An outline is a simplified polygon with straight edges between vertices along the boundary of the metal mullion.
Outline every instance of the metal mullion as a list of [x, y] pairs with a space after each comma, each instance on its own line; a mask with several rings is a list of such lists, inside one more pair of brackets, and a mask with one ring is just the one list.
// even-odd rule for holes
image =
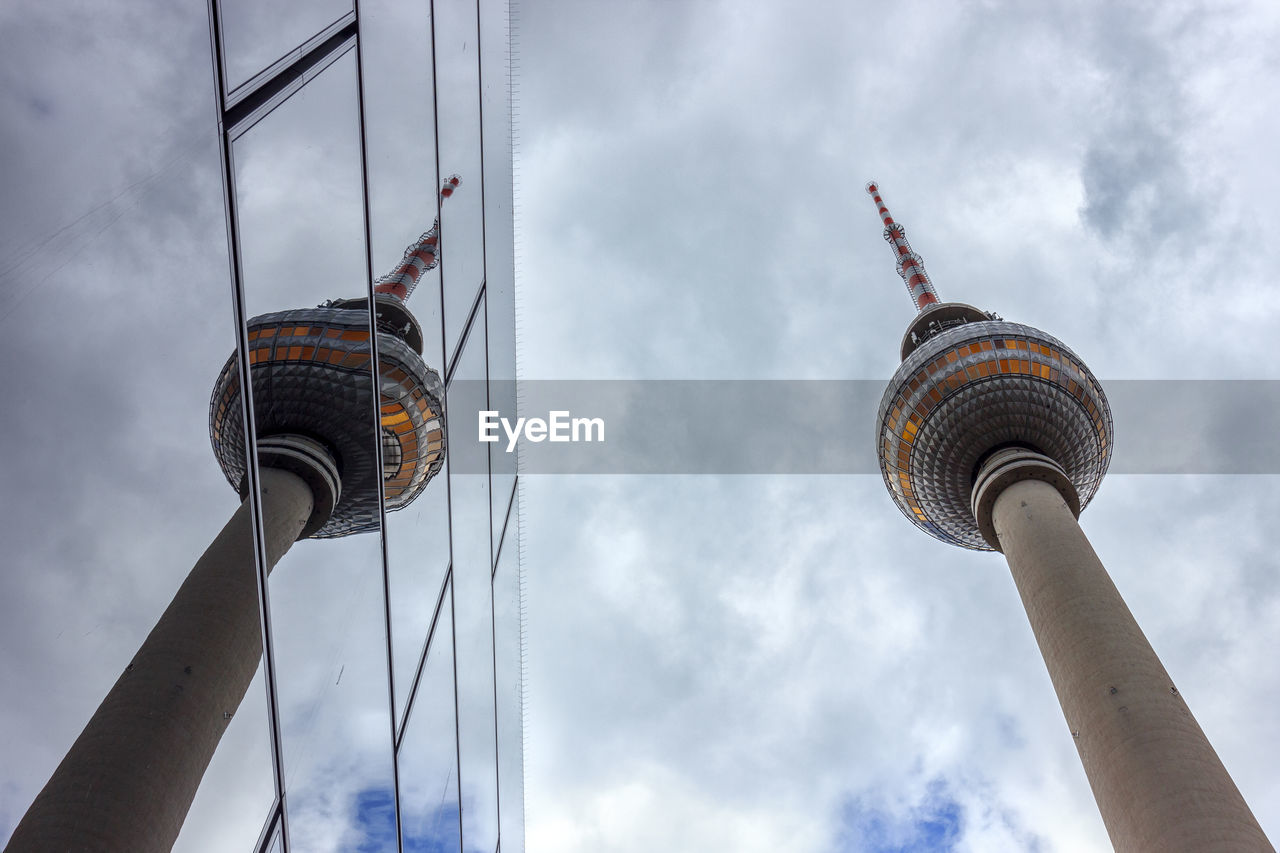
[[[458, 853], [463, 853], [462, 796], [463, 786], [462, 780], [457, 667], [457, 627], [454, 588], [452, 583], [448, 584], [451, 618], [451, 661], [453, 670], [455, 739], [455, 768], [459, 795], [458, 814]], [[435, 0], [428, 0], [430, 20], [432, 87], [432, 108], [436, 181], [435, 186], [439, 186], [441, 181], [440, 161], [439, 102]], [[450, 568], [446, 575], [452, 579], [453, 552], [452, 499], [452, 469], [446, 471], [446, 510], [448, 521], [448, 540], [450, 556]], [[447, 338], [445, 326], [445, 275], [447, 262], [441, 262], [440, 267], [440, 310], [441, 354], [444, 355]], [[446, 430], [449, 416], [448, 407], [448, 391], [449, 375], [446, 361], [445, 396]], [[441, 215], [440, 238], [441, 245], [445, 243], [445, 224]], [[437, 192], [437, 217], [441, 214], [439, 196]]]
[[[517, 602], [519, 637], [518, 644], [519, 670], [518, 680], [520, 705], [519, 710], [521, 739], [520, 750], [521, 832], [521, 846], [523, 850], [525, 835], [526, 819], [524, 811], [525, 797], [527, 791], [525, 754], [523, 750], [524, 735], [527, 730], [527, 710], [525, 686], [526, 680], [526, 590], [524, 582], [523, 565], [525, 538], [523, 528], [526, 516], [518, 511], [516, 534], [516, 562]], [[522, 497], [519, 491], [520, 481], [517, 474], [515, 497], [517, 509], [522, 505]]]
[[233, 302], [239, 380], [241, 384], [242, 426], [245, 431], [246, 477], [249, 494], [255, 562], [254, 566], [259, 608], [263, 666], [274, 781], [281, 824], [282, 853], [289, 853], [289, 842], [281, 734], [272, 635], [260, 488], [246, 322], [245, 302], [232, 143], [226, 123], [225, 74], [219, 0], [209, 0], [210, 33], [218, 101], [218, 129]]
[[[475, 17], [477, 85], [478, 128], [480, 155], [480, 184], [482, 269], [482, 295], [487, 288], [487, 211], [485, 195], [484, 95], [483, 50], [480, 0], [475, 0]], [[494, 790], [497, 827], [497, 847], [501, 842], [501, 779], [499, 750], [497, 654], [496, 619], [493, 584], [494, 572], [491, 567], [489, 588], [490, 596], [490, 619], [493, 717], [494, 773]], [[490, 546], [488, 552], [492, 561], [494, 553], [492, 487], [492, 454], [486, 451], [486, 506], [488, 518], [486, 526]], [[489, 373], [488, 299], [484, 297], [484, 344], [486, 409], [491, 408]], [[476, 321], [474, 315], [469, 322]]]
[[[237, 272], [235, 281], [239, 368], [245, 419], [247, 423], [246, 448], [246, 471], [252, 510], [253, 533], [263, 652], [264, 678], [266, 682], [273, 743], [273, 764], [277, 778], [277, 795], [281, 804], [284, 845], [284, 853], [288, 853], [286, 807], [287, 795], [283, 773], [283, 751], [270, 603], [264, 524], [262, 516], [261, 487], [256, 438], [256, 431], [245, 316], [242, 261], [237, 248], [236, 255]], [[236, 203], [235, 186], [231, 184], [229, 201], [234, 212]], [[227, 163], [234, 175], [234, 157], [228, 156]]]
[[[435, 174], [435, 188], [441, 187], [439, 114], [439, 97], [436, 40], [436, 25], [435, 0], [428, 0], [430, 20], [430, 41], [432, 104], [432, 122]], [[442, 260], [438, 267], [440, 284], [439, 295], [440, 338], [441, 342], [440, 357], [445, 359], [448, 341], [445, 324], [445, 277], [447, 261]], [[441, 198], [437, 190], [436, 197], [436, 220], [440, 222], [438, 240], [441, 247], [447, 245], [445, 238], [446, 226], [442, 213]], [[442, 365], [446, 389], [448, 385], [448, 360]], [[452, 543], [450, 537], [450, 550], [452, 558]]]
[[[485, 190], [484, 124], [483, 89], [484, 80], [483, 69], [483, 45], [481, 41], [481, 25], [480, 0], [476, 0], [476, 27], [477, 47], [476, 51], [478, 124], [480, 161], [480, 185], [482, 272], [481, 291], [487, 288], [487, 234]], [[486, 306], [486, 371], [486, 401], [488, 401], [487, 390], [488, 370], [487, 303]], [[476, 307], [472, 307], [472, 316], [476, 311]], [[481, 297], [477, 296], [477, 305]], [[473, 317], [467, 321], [472, 322]]]
[[516, 490], [518, 483], [518, 473], [514, 480], [504, 516], [504, 522], [500, 537], [498, 541], [498, 552], [494, 555], [491, 573], [491, 580], [495, 576], [501, 557], [503, 549], [506, 543], [506, 535], [510, 521], [513, 508], [515, 504]]
[[[451, 627], [453, 677], [454, 687], [455, 756], [458, 785], [458, 836], [459, 842], [458, 849], [459, 853], [463, 853], [463, 819], [462, 815], [463, 785], [461, 775], [461, 751], [458, 674], [457, 665], [457, 625], [455, 601], [452, 584], [450, 587]], [[433, 28], [434, 26], [434, 7], [433, 10]]]
[[280, 807], [280, 801], [276, 799], [273, 803], [254, 849], [258, 853], [269, 853], [269, 846], [274, 831], [279, 824], [281, 816]]
[[270, 63], [261, 70], [228, 92], [226, 106], [227, 111], [234, 111], [247, 101], [269, 89], [287, 84], [288, 80], [280, 80], [292, 71], [296, 74], [304, 72], [317, 58], [309, 56], [319, 47], [342, 31], [352, 29], [356, 18], [354, 10], [344, 14]]
[[[487, 282], [482, 279], [458, 342], [447, 365], [445, 381], [446, 389], [451, 384], [456, 367], [469, 337], [481, 302], [487, 292]], [[487, 376], [487, 338], [485, 347], [486, 353], [486, 380]], [[443, 293], [443, 279], [442, 281], [442, 295]]]
[[231, 140], [237, 139], [299, 91], [355, 46], [356, 24], [353, 20], [337, 33], [301, 59], [297, 63], [264, 83], [262, 87], [249, 94], [226, 111]]
[[[380, 365], [376, 317], [376, 302], [373, 287], [374, 273], [369, 194], [368, 139], [365, 108], [363, 51], [360, 35], [359, 0], [352, 0], [355, 29], [357, 104], [359, 132], [363, 225], [365, 246], [369, 321], [371, 337], [371, 366], [375, 395], [379, 396]], [[379, 539], [383, 583], [384, 633], [386, 647], [387, 707], [393, 777], [393, 797], [397, 851], [403, 851], [403, 841], [400, 799], [400, 784], [394, 702], [394, 673], [388, 550], [387, 546], [385, 490], [380, 482], [378, 492]], [[381, 435], [380, 407], [376, 402], [372, 413], [375, 442], [376, 471], [385, 472]]]
[[308, 38], [299, 43], [243, 82], [231, 89], [228, 94], [228, 108], [233, 107], [252, 95], [253, 92], [261, 88], [271, 79], [279, 75], [320, 44], [331, 37], [340, 30], [352, 24], [356, 18], [354, 9], [346, 12]]
[[451, 562], [446, 571], [433, 613], [432, 619], [423, 646], [406, 701], [406, 705], [395, 738], [395, 748], [398, 752], [403, 741], [425, 665], [430, 653], [432, 640], [435, 634], [442, 608], [446, 591], [449, 591], [453, 573]]
[[211, 50], [212, 58], [214, 63], [215, 85], [215, 91], [219, 120], [219, 134], [222, 134], [222, 121], [225, 116], [227, 105], [228, 82], [225, 70], [226, 66], [225, 49], [222, 37], [222, 27], [221, 6], [219, 0], [208, 0]]

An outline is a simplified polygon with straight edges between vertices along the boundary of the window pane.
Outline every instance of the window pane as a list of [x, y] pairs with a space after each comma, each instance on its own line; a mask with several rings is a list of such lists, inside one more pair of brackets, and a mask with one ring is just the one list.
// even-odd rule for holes
[[223, 38], [229, 91], [247, 80], [351, 10], [351, 0], [221, 0]]
[[[396, 0], [367, 0], [360, 5], [365, 74], [365, 109], [368, 143], [369, 189], [375, 275], [391, 271], [401, 259], [406, 248], [431, 227], [437, 213], [437, 197], [442, 177], [436, 171], [430, 5], [426, 2], [400, 2]], [[442, 363], [440, 273], [438, 268], [422, 275], [408, 302], [427, 337], [424, 355], [427, 363], [440, 370]], [[479, 174], [463, 175], [463, 186], [445, 205], [451, 208], [463, 193], [479, 193]], [[445, 175], [457, 170], [444, 163]], [[441, 250], [447, 255], [450, 245], [444, 245]]]
[[498, 750], [498, 766], [501, 846], [504, 853], [520, 853], [524, 850], [523, 765], [522, 739], [523, 683], [521, 661], [521, 610], [522, 578], [520, 572], [517, 505], [513, 506], [494, 579], [494, 616]]
[[494, 704], [490, 517], [486, 448], [482, 450], [476, 436], [477, 413], [487, 405], [484, 375], [484, 327], [478, 324], [472, 328], [449, 391], [450, 476], [460, 748], [461, 752], [461, 795], [464, 851], [493, 851], [497, 840], [497, 790]]
[[390, 576], [393, 655], [395, 670], [395, 720], [403, 720], [405, 705], [426, 639], [432, 612], [449, 560], [448, 505], [446, 483], [448, 470], [447, 465], [410, 507], [387, 515], [387, 547]]
[[[374, 0], [361, 4], [361, 37], [364, 41], [366, 126], [368, 138], [371, 226], [375, 275], [395, 273], [410, 246], [431, 228], [437, 214], [438, 180], [435, 165], [430, 3]], [[404, 508], [396, 509], [397, 480], [388, 481], [386, 536], [390, 581], [396, 720], [400, 720], [449, 560], [449, 540], [446, 474], [442, 470]], [[444, 363], [441, 315], [440, 269], [422, 271], [405, 303], [421, 329], [423, 361], [427, 367], [441, 372]], [[421, 454], [431, 443], [413, 442]], [[384, 422], [393, 415], [383, 410]]]
[[[296, 470], [298, 455], [325, 459], [341, 484], [337, 490], [314, 486], [318, 503], [337, 496], [332, 512], [312, 516], [318, 527], [290, 548], [270, 575], [270, 599], [291, 849], [295, 851], [395, 849], [394, 785], [379, 498], [383, 472], [378, 466], [378, 393], [374, 382], [365, 254], [354, 52], [346, 54], [237, 141], [234, 148], [247, 311], [253, 340], [254, 410], [260, 466]], [[345, 304], [321, 304], [333, 299], [355, 300]]]
[[403, 842], [405, 851], [417, 853], [457, 851], [460, 832], [453, 662], [452, 589], [446, 591], [413, 707], [399, 751]]
[[442, 266], [446, 353], [451, 356], [462, 333], [484, 276], [484, 243], [482, 229], [482, 192], [477, 50], [477, 20], [475, 4], [445, 3], [436, 5], [435, 44], [438, 79], [437, 83], [438, 143], [441, 169], [445, 174], [456, 173], [462, 176], [463, 185], [444, 207], [441, 220], [443, 245]]

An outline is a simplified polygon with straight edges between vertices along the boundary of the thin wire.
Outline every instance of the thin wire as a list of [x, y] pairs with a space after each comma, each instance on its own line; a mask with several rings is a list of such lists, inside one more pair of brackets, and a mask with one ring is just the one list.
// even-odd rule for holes
[[17, 250], [15, 259], [0, 271], [0, 279], [11, 277], [20, 279], [25, 267], [39, 263], [43, 250], [66, 232], [73, 229], [97, 213], [112, 206], [123, 197], [136, 191], [136, 197], [120, 208], [87, 239], [76, 233], [59, 245], [63, 260], [33, 283], [22, 289], [19, 295], [9, 300], [9, 308], [0, 318], [0, 323], [6, 321], [32, 293], [44, 286], [47, 281], [72, 262], [80, 259], [91, 246], [126, 213], [137, 207], [149, 185], [165, 173], [190, 161], [201, 144], [200, 138], [192, 137], [186, 146], [180, 149], [163, 165], [146, 175], [133, 181], [108, 199], [97, 204], [67, 223], [39, 242]]

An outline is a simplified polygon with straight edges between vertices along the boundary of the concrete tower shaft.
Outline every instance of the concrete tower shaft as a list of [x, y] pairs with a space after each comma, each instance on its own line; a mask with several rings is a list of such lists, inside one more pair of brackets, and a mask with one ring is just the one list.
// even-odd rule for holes
[[[167, 853], [176, 840], [207, 765], [259, 666], [261, 643], [250, 502], [246, 499], [194, 566], [174, 598], [15, 829], [5, 849], [6, 853], [41, 853], [76, 850]], [[280, 469], [262, 468], [261, 495], [266, 571], [275, 565], [299, 536], [314, 511], [313, 491], [302, 477]]]
[[1004, 553], [1112, 843], [1117, 850], [1198, 853], [1205, 851], [1269, 851], [1273, 849], [1232, 779], [1099, 560], [1057, 484], [1033, 475], [1001, 488], [985, 513]]

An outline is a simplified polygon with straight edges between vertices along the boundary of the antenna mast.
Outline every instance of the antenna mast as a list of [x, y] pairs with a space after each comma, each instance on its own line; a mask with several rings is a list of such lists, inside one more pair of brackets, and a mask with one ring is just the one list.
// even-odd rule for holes
[[[440, 233], [440, 219], [438, 213], [432, 227], [415, 242], [406, 248], [402, 261], [393, 271], [378, 278], [373, 285], [375, 294], [389, 295], [406, 301], [423, 273], [437, 267], [440, 257], [439, 237]], [[460, 184], [461, 178], [455, 173], [444, 181], [439, 194], [438, 209]]]
[[919, 312], [930, 305], [940, 303], [939, 298], [925, 270], [922, 257], [914, 252], [906, 238], [904, 227], [893, 219], [883, 201], [877, 184], [873, 181], [866, 184], [866, 191], [872, 196], [884, 224], [884, 238], [894, 250], [897, 262], [897, 272], [901, 276]]

